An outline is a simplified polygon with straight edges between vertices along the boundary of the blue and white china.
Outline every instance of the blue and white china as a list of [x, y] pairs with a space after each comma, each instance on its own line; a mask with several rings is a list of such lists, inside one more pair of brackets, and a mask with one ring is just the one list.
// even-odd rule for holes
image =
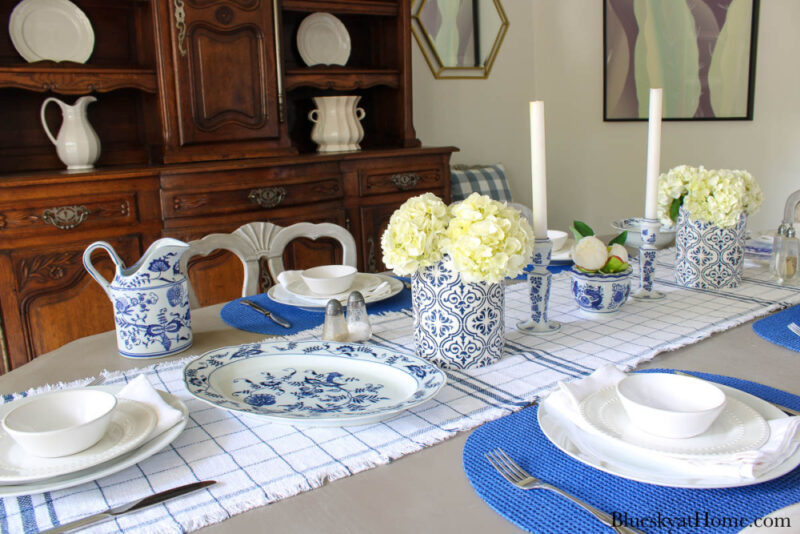
[[[90, 244], [83, 255], [84, 267], [106, 292], [113, 304], [119, 354], [131, 358], [158, 358], [178, 353], [190, 347], [193, 341], [189, 306], [188, 281], [180, 266], [180, 257], [189, 245], [176, 239], [164, 238], [154, 242], [136, 264], [127, 268], [109, 243], [100, 241]], [[110, 283], [96, 270], [91, 260], [91, 254], [97, 248], [107, 252], [117, 267], [115, 275]]]
[[[642, 245], [641, 233], [642, 225], [646, 220], [644, 217], [633, 217], [612, 221], [611, 226], [619, 232], [628, 231], [627, 237], [625, 245], [637, 248]], [[656, 241], [652, 244], [658, 249], [669, 247], [674, 241], [677, 228], [673, 225], [667, 226], [661, 224], [656, 233]]]
[[433, 398], [446, 383], [446, 376], [440, 369], [419, 358], [376, 346], [322, 341], [266, 342], [220, 348], [206, 353], [186, 365], [184, 369], [184, 379], [187, 390], [196, 397], [215, 406], [231, 411], [255, 415], [276, 423], [306, 426], [340, 426], [373, 423], [396, 415]]
[[656, 219], [641, 218], [639, 223], [640, 233], [639, 240], [641, 244], [639, 249], [640, 271], [640, 288], [630, 296], [645, 301], [656, 300], [664, 298], [665, 294], [653, 289], [657, 251], [656, 244], [660, 234], [661, 223]]
[[772, 236], [761, 236], [757, 238], [747, 239], [745, 243], [744, 250], [745, 258], [757, 261], [768, 262], [771, 260], [773, 249], [773, 240]]
[[675, 278], [678, 284], [686, 287], [718, 289], [738, 287], [741, 283], [743, 270], [745, 231], [745, 215], [741, 216], [737, 225], [727, 230], [709, 222], [692, 219], [685, 208], [681, 208], [677, 221]]
[[442, 368], [463, 369], [482, 367], [497, 362], [502, 356], [505, 342], [504, 333], [504, 284], [479, 282], [471, 283], [463, 282], [460, 274], [446, 267], [442, 261], [420, 270], [412, 276], [412, 300], [414, 321], [413, 325], [416, 355]]
[[572, 293], [577, 303], [582, 310], [594, 313], [609, 313], [618, 311], [626, 302], [630, 293], [630, 279], [632, 272], [632, 267], [620, 273], [591, 273], [583, 272], [574, 266], [569, 270], [572, 277]]
[[528, 274], [529, 291], [531, 306], [531, 316], [530, 320], [518, 323], [518, 328], [534, 334], [548, 334], [556, 332], [561, 329], [561, 323], [549, 320], [549, 303], [552, 275], [547, 268], [551, 261], [553, 246], [551, 239], [549, 238], [535, 240], [532, 262], [534, 267], [533, 271]]

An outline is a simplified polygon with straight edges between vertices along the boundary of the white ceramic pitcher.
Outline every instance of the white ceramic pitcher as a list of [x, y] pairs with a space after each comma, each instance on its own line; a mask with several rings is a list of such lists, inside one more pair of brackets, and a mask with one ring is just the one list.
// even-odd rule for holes
[[[48, 137], [56, 147], [57, 153], [62, 162], [71, 170], [92, 169], [100, 154], [100, 140], [88, 120], [86, 111], [88, 104], [98, 100], [93, 96], [82, 96], [71, 106], [58, 99], [50, 97], [45, 100], [41, 107], [40, 114], [41, 122]], [[63, 122], [56, 138], [50, 131], [45, 119], [45, 112], [47, 105], [52, 102], [58, 104], [62, 112]]]
[[341, 96], [313, 97], [317, 108], [309, 112], [308, 119], [314, 123], [311, 134], [312, 139], [318, 146], [318, 152], [329, 152], [356, 151], [361, 149], [360, 142], [364, 136], [364, 131], [359, 121], [365, 117], [364, 109], [356, 106], [362, 97], [349, 94], [349, 96]]
[[[180, 266], [180, 257], [190, 245], [176, 239], [162, 238], [153, 243], [135, 265], [127, 268], [109, 243], [101, 241], [90, 244], [83, 256], [84, 267], [106, 292], [111, 300], [114, 309], [119, 354], [131, 358], [153, 358], [171, 355], [184, 350], [191, 346], [193, 338], [191, 327], [188, 281]], [[98, 248], [107, 252], [116, 266], [115, 276], [110, 283], [96, 270], [91, 260], [91, 254]]]

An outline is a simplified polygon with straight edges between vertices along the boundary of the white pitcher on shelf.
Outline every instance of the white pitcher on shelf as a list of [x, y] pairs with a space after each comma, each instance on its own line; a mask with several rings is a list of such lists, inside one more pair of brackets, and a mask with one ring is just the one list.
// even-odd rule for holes
[[353, 95], [349, 96], [337, 96], [317, 97], [313, 98], [317, 108], [311, 111], [307, 117], [314, 123], [311, 134], [311, 138], [318, 146], [317, 152], [331, 152], [356, 151], [361, 149], [360, 142], [364, 136], [364, 131], [359, 121], [365, 117], [364, 109], [356, 106], [362, 97]]
[[[88, 104], [98, 100], [93, 96], [82, 96], [71, 106], [56, 98], [48, 98], [43, 102], [40, 112], [41, 123], [48, 137], [55, 146], [59, 157], [69, 170], [92, 169], [100, 154], [100, 140], [88, 120], [86, 111]], [[47, 105], [52, 102], [58, 104], [62, 111], [63, 121], [57, 137], [53, 136], [45, 120], [45, 112]]]

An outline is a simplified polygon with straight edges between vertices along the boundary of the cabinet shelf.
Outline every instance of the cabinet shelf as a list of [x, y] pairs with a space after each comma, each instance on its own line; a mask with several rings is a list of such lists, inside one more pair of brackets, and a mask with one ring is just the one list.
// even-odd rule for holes
[[348, 90], [363, 89], [378, 86], [387, 86], [393, 88], [398, 88], [401, 82], [399, 70], [393, 69], [357, 69], [342, 67], [313, 67], [315, 68], [293, 69], [287, 70], [285, 77], [285, 88], [289, 91], [301, 87], [313, 87], [321, 89]]
[[155, 94], [158, 88], [155, 70], [145, 68], [119, 68], [76, 64], [62, 65], [48, 62], [47, 64], [0, 65], [0, 88], [15, 88], [38, 92], [50, 92], [73, 95], [94, 92], [108, 92], [125, 88], [131, 88]]
[[282, 8], [286, 11], [311, 12], [323, 11], [342, 14], [362, 14], [386, 16], [397, 16], [399, 12], [399, 5], [396, 1], [386, 0], [330, 0], [326, 1], [312, 0], [284, 0]]

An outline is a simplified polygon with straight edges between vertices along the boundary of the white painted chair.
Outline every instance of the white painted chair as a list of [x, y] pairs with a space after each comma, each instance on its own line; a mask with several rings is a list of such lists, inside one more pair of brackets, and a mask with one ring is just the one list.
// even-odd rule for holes
[[[321, 223], [317, 224], [305, 222], [283, 227], [267, 222], [254, 222], [243, 225], [231, 233], [210, 234], [198, 240], [191, 241], [189, 249], [181, 257], [181, 268], [187, 273], [187, 263], [195, 256], [203, 256], [220, 249], [230, 251], [240, 259], [244, 268], [244, 280], [242, 290], [242, 297], [258, 294], [259, 288], [259, 259], [266, 257], [270, 275], [275, 280], [280, 273], [284, 271], [283, 252], [287, 245], [296, 238], [307, 238], [315, 240], [321, 237], [329, 237], [335, 239], [343, 246], [343, 264], [356, 267], [356, 243], [354, 237], [343, 227], [330, 223]], [[194, 308], [200, 305], [190, 284], [189, 292], [190, 306]]]

